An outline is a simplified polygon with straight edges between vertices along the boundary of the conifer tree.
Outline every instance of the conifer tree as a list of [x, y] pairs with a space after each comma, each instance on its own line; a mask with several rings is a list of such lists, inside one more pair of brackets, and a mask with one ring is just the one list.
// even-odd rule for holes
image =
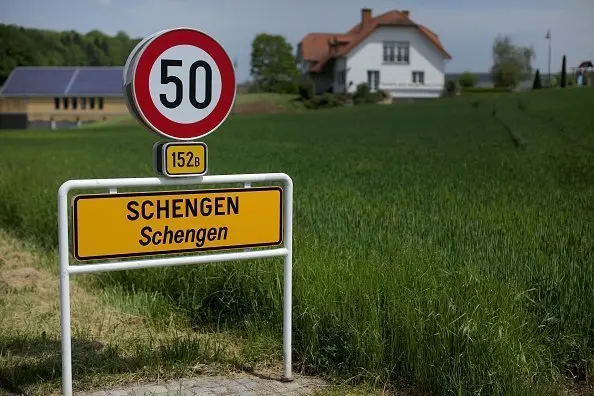
[[542, 87], [539, 68], [538, 70], [537, 68], [535, 75], [533, 85], [533, 89], [541, 89]]
[[566, 57], [564, 54], [562, 61], [561, 81], [561, 88], [565, 88], [567, 84], [566, 64]]

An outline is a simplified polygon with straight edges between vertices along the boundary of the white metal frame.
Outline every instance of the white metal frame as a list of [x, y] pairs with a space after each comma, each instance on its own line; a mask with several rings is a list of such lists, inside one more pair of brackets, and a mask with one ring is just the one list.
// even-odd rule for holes
[[[291, 361], [292, 319], [292, 257], [293, 183], [291, 178], [283, 173], [263, 173], [258, 174], [206, 175], [208, 176], [169, 179], [160, 177], [69, 180], [62, 184], [58, 191], [58, 216], [60, 283], [60, 310], [62, 357], [62, 389], [65, 396], [72, 396], [71, 318], [70, 309], [70, 274], [97, 273], [124, 270], [197, 264], [264, 258], [284, 257], [283, 316], [283, 381], [292, 381]], [[70, 206], [67, 194], [72, 190], [86, 188], [109, 189], [109, 193], [117, 193], [117, 187], [142, 187], [159, 186], [243, 183], [246, 189], [253, 183], [284, 181], [284, 235], [282, 247], [255, 251], [248, 248], [241, 252], [232, 252], [168, 258], [145, 259], [124, 261], [109, 260], [99, 264], [70, 264], [68, 216]]]

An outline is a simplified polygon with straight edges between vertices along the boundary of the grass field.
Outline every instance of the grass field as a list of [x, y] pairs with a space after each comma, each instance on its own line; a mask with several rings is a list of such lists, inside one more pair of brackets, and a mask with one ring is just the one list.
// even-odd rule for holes
[[[573, 89], [452, 99], [423, 103], [333, 109], [301, 114], [232, 116], [220, 130], [207, 138], [211, 174], [266, 172], [286, 172], [294, 179], [294, 357], [296, 370], [390, 381], [395, 387], [413, 385], [417, 390], [440, 394], [479, 394], [532, 395], [555, 394], [569, 380], [582, 382], [594, 380], [594, 121], [590, 103], [594, 102], [593, 89]], [[57, 246], [56, 193], [59, 185], [67, 179], [150, 176], [153, 135], [137, 127], [112, 126], [101, 129], [0, 134], [0, 226], [51, 251]], [[281, 260], [269, 260], [194, 267], [156, 269], [107, 274], [93, 278], [96, 288], [119, 288], [122, 294], [151, 296], [143, 310], [175, 313], [196, 329], [239, 329], [250, 337], [270, 340], [268, 356], [280, 356], [280, 332], [282, 320]], [[161, 358], [175, 360], [180, 354], [169, 354]]]

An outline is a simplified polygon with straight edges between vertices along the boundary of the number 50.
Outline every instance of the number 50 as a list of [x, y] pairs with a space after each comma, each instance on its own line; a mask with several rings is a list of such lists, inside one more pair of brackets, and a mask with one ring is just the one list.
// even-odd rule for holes
[[[191, 65], [189, 71], [189, 99], [192, 106], [198, 109], [204, 109], [210, 105], [212, 98], [212, 70], [209, 64], [202, 60], [198, 60]], [[173, 83], [176, 88], [175, 97], [173, 101], [169, 101], [166, 94], [160, 94], [160, 100], [163, 105], [170, 109], [177, 108], [181, 103], [183, 99], [183, 83], [178, 77], [168, 75], [168, 67], [173, 66], [181, 67], [183, 63], [182, 60], [161, 59], [161, 84]], [[199, 67], [203, 68], [205, 72], [205, 99], [200, 103], [196, 98], [196, 74]]]

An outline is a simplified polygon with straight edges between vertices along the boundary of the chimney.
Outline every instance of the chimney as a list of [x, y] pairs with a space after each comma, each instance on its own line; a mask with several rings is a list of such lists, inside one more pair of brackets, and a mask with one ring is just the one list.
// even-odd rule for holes
[[367, 26], [368, 25], [372, 18], [372, 10], [368, 8], [363, 8], [361, 12], [361, 25], [363, 28]]
[[402, 10], [401, 12], [405, 17], [409, 18], [410, 12], [409, 10]]

